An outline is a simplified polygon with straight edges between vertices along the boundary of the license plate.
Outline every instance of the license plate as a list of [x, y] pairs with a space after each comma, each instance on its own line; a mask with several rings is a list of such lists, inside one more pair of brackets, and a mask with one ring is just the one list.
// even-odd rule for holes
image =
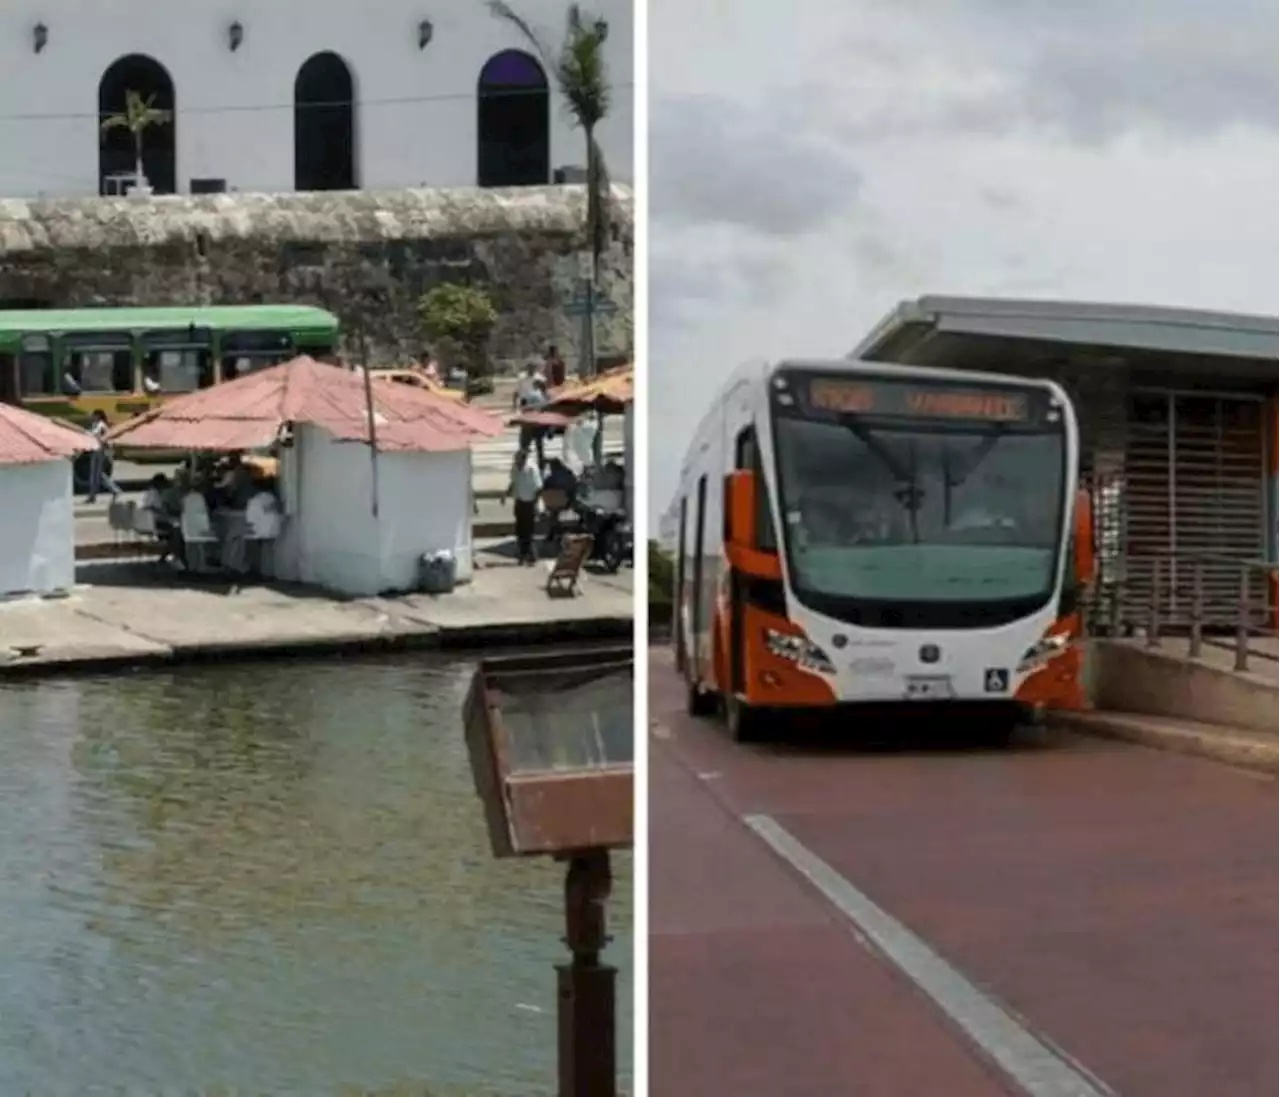
[[927, 676], [906, 676], [906, 700], [928, 701], [950, 699], [954, 694], [951, 675], [931, 675]]

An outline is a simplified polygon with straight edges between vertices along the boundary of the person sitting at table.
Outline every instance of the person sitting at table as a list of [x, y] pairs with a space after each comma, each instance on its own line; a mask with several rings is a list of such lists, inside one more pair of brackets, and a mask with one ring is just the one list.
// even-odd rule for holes
[[244, 513], [247, 539], [250, 547], [250, 568], [255, 574], [262, 575], [265, 569], [267, 551], [280, 534], [282, 522], [279, 500], [264, 482], [259, 482], [255, 491], [246, 505]]
[[135, 522], [135, 529], [138, 533], [155, 536], [166, 549], [161, 558], [162, 562], [170, 557], [179, 546], [173, 511], [173, 484], [165, 474], [159, 473], [152, 478], [140, 504]]
[[180, 526], [184, 555], [184, 561], [188, 569], [194, 572], [205, 572], [209, 566], [208, 554], [209, 546], [217, 543], [210, 516], [209, 507], [204, 495], [193, 485], [182, 497]]

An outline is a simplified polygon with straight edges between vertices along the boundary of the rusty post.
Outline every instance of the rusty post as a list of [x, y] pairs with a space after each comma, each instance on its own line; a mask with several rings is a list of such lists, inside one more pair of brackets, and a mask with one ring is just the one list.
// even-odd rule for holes
[[593, 850], [569, 855], [565, 886], [566, 920], [566, 944], [572, 955], [571, 963], [557, 966], [558, 988], [559, 1097], [616, 1097], [616, 1064], [615, 967], [600, 963], [600, 955], [607, 943], [605, 908], [611, 889], [611, 867], [607, 850]]
[[1238, 672], [1246, 671], [1248, 664], [1249, 618], [1250, 598], [1250, 577], [1248, 564], [1242, 564], [1240, 569], [1239, 602], [1237, 609], [1237, 616], [1235, 644], [1235, 662], [1234, 669]]
[[1197, 556], [1193, 561], [1192, 580], [1192, 596], [1190, 630], [1189, 647], [1189, 656], [1194, 659], [1200, 656], [1202, 642], [1203, 590], [1203, 560]]
[[1160, 641], [1160, 622], [1162, 567], [1162, 561], [1157, 557], [1152, 564], [1151, 600], [1150, 602], [1146, 646], [1150, 648], [1158, 648]]

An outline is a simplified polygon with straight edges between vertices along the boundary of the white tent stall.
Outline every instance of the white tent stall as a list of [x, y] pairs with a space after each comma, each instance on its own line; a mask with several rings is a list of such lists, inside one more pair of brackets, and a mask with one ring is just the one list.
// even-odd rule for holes
[[469, 582], [473, 571], [471, 457], [469, 448], [441, 452], [389, 450], [371, 456], [369, 447], [336, 438], [321, 425], [300, 424], [290, 445], [280, 451], [280, 493], [286, 520], [272, 556], [271, 571], [277, 578], [314, 584], [355, 597], [416, 589], [421, 558], [443, 552], [454, 557], [457, 582]]
[[0, 598], [34, 594], [52, 594], [72, 588], [75, 578], [75, 536], [72, 462], [76, 456], [94, 449], [97, 441], [86, 432], [6, 404], [0, 404]]
[[423, 560], [450, 558], [454, 581], [467, 582], [473, 570], [471, 467], [471, 443], [502, 433], [500, 418], [417, 386], [380, 383], [367, 387], [363, 375], [304, 358], [168, 401], [162, 407], [112, 431], [112, 438], [136, 448], [178, 448], [203, 452], [231, 452], [270, 448], [278, 457], [279, 526], [262, 558], [266, 576], [313, 584], [345, 596], [367, 596], [419, 589]]

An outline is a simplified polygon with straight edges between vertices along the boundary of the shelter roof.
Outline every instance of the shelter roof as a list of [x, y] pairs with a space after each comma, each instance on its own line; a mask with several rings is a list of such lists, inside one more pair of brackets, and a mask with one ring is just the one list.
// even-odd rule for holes
[[[363, 374], [303, 357], [186, 395], [169, 398], [156, 408], [111, 430], [110, 438], [133, 447], [221, 452], [266, 447], [276, 440], [284, 425], [318, 425], [340, 440], [369, 442], [369, 411]], [[498, 436], [504, 430], [500, 418], [483, 410], [416, 386], [383, 383], [370, 385], [377, 447], [380, 451], [441, 452], [465, 449], [477, 440]]]
[[1033, 371], [1044, 363], [1065, 361], [1102, 366], [1117, 362], [1181, 372], [1205, 371], [1238, 376], [1275, 377], [1279, 341], [1277, 317], [1162, 307], [1045, 300], [927, 296], [899, 303], [851, 352], [850, 357], [905, 364], [971, 368], [980, 366], [1000, 371]]
[[80, 428], [8, 404], [0, 403], [0, 465], [31, 464], [72, 457], [93, 450], [97, 445], [96, 438]]

